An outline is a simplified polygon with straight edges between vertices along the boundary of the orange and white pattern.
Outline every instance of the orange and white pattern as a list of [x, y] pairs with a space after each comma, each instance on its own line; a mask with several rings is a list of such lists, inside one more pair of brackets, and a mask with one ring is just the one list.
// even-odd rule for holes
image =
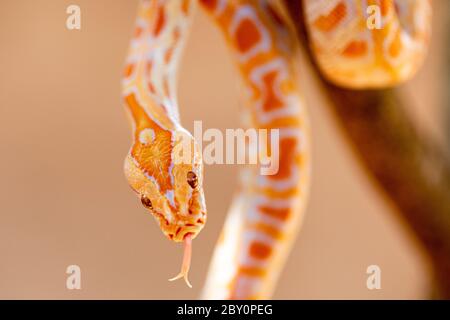
[[[192, 241], [198, 234], [206, 222], [206, 209], [202, 185], [203, 177], [203, 165], [199, 147], [192, 135], [180, 125], [176, 95], [176, 73], [181, 52], [196, 2], [188, 0], [148, 0], [140, 2], [134, 37], [131, 42], [123, 82], [123, 93], [126, 109], [130, 117], [133, 133], [132, 146], [125, 160], [124, 171], [131, 188], [138, 194], [142, 203], [155, 218], [164, 234], [171, 240], [185, 243], [185, 253], [181, 273], [175, 278], [184, 277], [190, 287], [187, 275], [189, 270]], [[187, 161], [177, 161], [177, 151], [186, 140], [191, 146]]]
[[[125, 174], [132, 189], [138, 194], [142, 203], [155, 218], [164, 234], [171, 240], [185, 243], [185, 253], [181, 273], [173, 279], [184, 277], [189, 286], [187, 277], [190, 263], [192, 242], [206, 223], [206, 209], [203, 188], [203, 166], [200, 148], [194, 138], [180, 124], [176, 91], [176, 74], [182, 49], [196, 4], [200, 3], [215, 24], [219, 27], [230, 50], [245, 92], [244, 125], [249, 128], [279, 130], [279, 141], [271, 141], [268, 133], [266, 151], [272, 143], [279, 143], [279, 170], [273, 175], [262, 175], [259, 167], [248, 167], [242, 172], [240, 187], [232, 204], [214, 253], [202, 298], [213, 299], [269, 299], [302, 221], [309, 190], [311, 165], [310, 136], [308, 115], [299, 84], [298, 51], [296, 34], [288, 19], [281, 1], [259, 0], [140, 0], [134, 37], [131, 41], [123, 83], [123, 96], [132, 127], [133, 137], [132, 145], [125, 161]], [[311, 45], [320, 67], [327, 78], [337, 84], [357, 88], [367, 88], [393, 85], [412, 77], [423, 59], [430, 32], [430, 5], [428, 0], [304, 0], [306, 23], [309, 29]], [[367, 29], [367, 8], [372, 5], [379, 6], [381, 17], [381, 29]], [[188, 141], [191, 148], [186, 161], [179, 162], [177, 150], [181, 141]]]
[[279, 171], [273, 175], [260, 175], [257, 169], [248, 169], [242, 173], [240, 189], [231, 207], [223, 230], [215, 250], [203, 296], [209, 299], [262, 299], [270, 297], [279, 274], [300, 223], [308, 192], [310, 172], [310, 159], [308, 117], [297, 79], [296, 55], [297, 49], [295, 34], [282, 15], [278, 7], [266, 1], [245, 0], [235, 1], [216, 1], [200, 0], [222, 32], [228, 44], [247, 93], [246, 99], [247, 105], [245, 112], [250, 113], [248, 126], [260, 129], [279, 129]]
[[[305, 18], [312, 49], [323, 74], [331, 81], [342, 86], [357, 88], [373, 88], [391, 86], [398, 84], [412, 77], [421, 64], [425, 56], [431, 30], [431, 7], [430, 0], [304, 0]], [[377, 28], [371, 28], [376, 19], [379, 19]]]

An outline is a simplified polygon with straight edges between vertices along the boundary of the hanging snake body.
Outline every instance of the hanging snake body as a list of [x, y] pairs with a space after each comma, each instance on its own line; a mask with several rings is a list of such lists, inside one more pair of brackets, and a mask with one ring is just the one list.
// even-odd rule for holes
[[[133, 142], [125, 161], [125, 173], [130, 185], [140, 198], [142, 203], [156, 219], [163, 233], [171, 240], [185, 243], [185, 253], [180, 274], [173, 279], [184, 277], [186, 281], [190, 263], [192, 242], [206, 223], [206, 209], [203, 190], [203, 170], [201, 150], [192, 135], [181, 126], [176, 95], [176, 74], [179, 59], [195, 7], [199, 3], [220, 29], [229, 47], [244, 89], [243, 125], [249, 129], [279, 129], [279, 171], [272, 175], [261, 175], [258, 166], [250, 166], [244, 170], [238, 192], [232, 204], [213, 256], [203, 295], [207, 299], [258, 299], [270, 297], [301, 222], [309, 190], [311, 161], [310, 138], [307, 112], [298, 80], [298, 47], [296, 35], [281, 1], [259, 0], [140, 0], [134, 36], [131, 42], [123, 83], [123, 97], [132, 124]], [[311, 44], [319, 65], [329, 80], [341, 85], [361, 88], [393, 85], [412, 77], [423, 59], [430, 31], [430, 4], [428, 0], [366, 0], [304, 0], [304, 5]], [[376, 4], [380, 9], [381, 29], [367, 29], [367, 13], [365, 7]]]

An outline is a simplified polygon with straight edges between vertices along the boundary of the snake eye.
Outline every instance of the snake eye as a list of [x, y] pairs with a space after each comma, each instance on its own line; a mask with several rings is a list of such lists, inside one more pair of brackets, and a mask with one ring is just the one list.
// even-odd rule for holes
[[194, 172], [190, 171], [187, 174], [187, 182], [191, 187], [191, 188], [195, 189], [196, 188], [198, 184], [198, 180], [197, 176]]
[[141, 202], [144, 207], [148, 209], [153, 210], [153, 208], [152, 203], [150, 199], [144, 195], [142, 195], [141, 198]]

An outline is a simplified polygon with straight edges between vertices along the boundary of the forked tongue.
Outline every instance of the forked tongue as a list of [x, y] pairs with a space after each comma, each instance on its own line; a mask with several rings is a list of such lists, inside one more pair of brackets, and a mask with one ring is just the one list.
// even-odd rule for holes
[[169, 280], [169, 281], [173, 281], [178, 279], [183, 278], [188, 286], [192, 289], [192, 286], [189, 281], [188, 276], [188, 274], [190, 267], [192, 252], [192, 234], [190, 233], [184, 237], [184, 252], [182, 265], [180, 273], [176, 276], [170, 279]]

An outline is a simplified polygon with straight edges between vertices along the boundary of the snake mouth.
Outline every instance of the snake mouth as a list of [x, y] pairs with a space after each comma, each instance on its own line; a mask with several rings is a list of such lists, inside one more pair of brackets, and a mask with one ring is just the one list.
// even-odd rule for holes
[[206, 220], [206, 211], [198, 210], [194, 213], [189, 210], [189, 213], [181, 214], [173, 209], [172, 214], [175, 220], [170, 223], [166, 220], [164, 225], [160, 224], [162, 230], [167, 237], [171, 240], [177, 242], [183, 242], [188, 234], [194, 240], [203, 228], [205, 224]]
[[195, 239], [196, 237], [200, 232], [203, 227], [203, 224], [196, 224], [198, 225], [188, 223], [183, 226], [180, 226], [176, 228], [174, 232], [171, 232], [167, 233], [168, 238], [173, 241], [178, 242], [184, 242], [185, 239], [188, 235], [191, 239]]
[[149, 212], [151, 213], [158, 223], [161, 230], [166, 237], [170, 240], [176, 242], [183, 242], [186, 236], [190, 233], [192, 239], [196, 238], [196, 237], [204, 227], [206, 220], [206, 212], [201, 212], [199, 216], [190, 215], [183, 215], [172, 212], [174, 218], [175, 219], [171, 221], [163, 214], [154, 210]]

